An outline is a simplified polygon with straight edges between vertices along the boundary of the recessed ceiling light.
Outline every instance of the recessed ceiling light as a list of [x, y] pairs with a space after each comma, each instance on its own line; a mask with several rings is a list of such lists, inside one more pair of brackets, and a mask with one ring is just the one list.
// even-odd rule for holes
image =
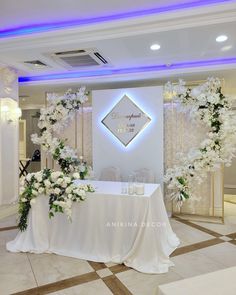
[[218, 42], [224, 42], [229, 38], [225, 35], [221, 35], [217, 37], [216, 40]]
[[46, 64], [43, 62], [39, 60], [32, 60], [30, 61], [24, 61], [24, 65], [25, 64], [31, 67], [32, 68], [39, 68], [37, 69], [48, 67], [47, 64]]
[[224, 51], [228, 51], [232, 49], [232, 45], [227, 45], [229, 46], [225, 46], [221, 48], [221, 51], [226, 52]]
[[154, 51], [157, 50], [159, 50], [161, 46], [158, 44], [154, 44], [150, 46], [150, 49]]

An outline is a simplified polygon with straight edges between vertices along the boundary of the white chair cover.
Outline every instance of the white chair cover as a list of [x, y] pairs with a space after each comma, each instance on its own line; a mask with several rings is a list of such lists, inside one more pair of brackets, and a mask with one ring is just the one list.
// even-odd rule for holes
[[100, 178], [99, 180], [106, 181], [121, 181], [121, 176], [120, 169], [116, 167], [106, 167], [108, 168], [104, 168], [101, 173]]
[[135, 177], [137, 179], [141, 179], [144, 181], [142, 182], [149, 183], [155, 183], [155, 177], [153, 171], [149, 170], [151, 169], [144, 168], [140, 168], [142, 169], [138, 169], [134, 171]]

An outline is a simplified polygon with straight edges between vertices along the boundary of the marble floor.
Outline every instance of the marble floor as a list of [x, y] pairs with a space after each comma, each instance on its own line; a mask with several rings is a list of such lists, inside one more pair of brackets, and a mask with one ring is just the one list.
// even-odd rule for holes
[[236, 266], [236, 204], [226, 203], [226, 220], [225, 224], [195, 223], [172, 217], [171, 222], [173, 229], [181, 240], [181, 244], [170, 257], [175, 264], [167, 274], [149, 275], [140, 273], [123, 265], [118, 265], [111, 263], [106, 264], [82, 260], [51, 254], [37, 254], [23, 253], [17, 254], [7, 252], [5, 246], [6, 242], [12, 240], [17, 235], [16, 220], [16, 216], [12, 215], [4, 218], [0, 218], [0, 295], [18, 294], [31, 295], [37, 294], [70, 295], [140, 295], [158, 295], [157, 290], [159, 285], [234, 266]]

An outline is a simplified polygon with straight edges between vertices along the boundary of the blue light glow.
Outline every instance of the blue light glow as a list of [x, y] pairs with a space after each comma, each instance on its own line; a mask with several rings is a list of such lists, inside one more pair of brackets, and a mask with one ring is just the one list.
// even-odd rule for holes
[[19, 77], [19, 82], [21, 83], [46, 81], [55, 80], [63, 80], [79, 78], [99, 77], [115, 75], [128, 74], [133, 74], [138, 73], [166, 71], [173, 70], [193, 68], [210, 66], [225, 65], [236, 64], [236, 57], [230, 57], [232, 58], [216, 59], [197, 61], [193, 61], [174, 63], [170, 65], [164, 65], [166, 64], [149, 66], [127, 68], [113, 69], [94, 70], [90, 71], [70, 72], [64, 73], [52, 74], [36, 76], [24, 77]]
[[[144, 135], [152, 131], [150, 127], [154, 125], [156, 123], [156, 119], [154, 115], [152, 110], [146, 105], [144, 101], [137, 98], [137, 96], [135, 100], [132, 98], [137, 95], [133, 94], [132, 95], [132, 90], [127, 91], [123, 92], [124, 90], [122, 90], [121, 89], [122, 93], [117, 96], [112, 103], [109, 104], [106, 109], [97, 119], [97, 126], [101, 126], [100, 127], [106, 135], [117, 147], [118, 148], [125, 152], [130, 151], [134, 149], [140, 144], [143, 139]], [[102, 121], [106, 115], [110, 112], [121, 99], [126, 94], [129, 98], [131, 100], [146, 114], [150, 117], [151, 120], [145, 128], [141, 130], [131, 142], [126, 146], [124, 146], [120, 140], [103, 124], [102, 125]]]
[[136, 11], [132, 11], [121, 13], [103, 16], [75, 20], [62, 22], [49, 23], [33, 24], [20, 27], [12, 28], [4, 30], [0, 30], [0, 38], [9, 38], [16, 37], [38, 33], [53, 31], [68, 28], [73, 28], [81, 26], [112, 21], [133, 18], [163, 13], [187, 9], [195, 8], [203, 6], [204, 7], [209, 5], [231, 3], [235, 1], [229, 0], [206, 0], [208, 1], [201, 0], [197, 0], [199, 1], [194, 1], [186, 3], [182, 3], [149, 9]]

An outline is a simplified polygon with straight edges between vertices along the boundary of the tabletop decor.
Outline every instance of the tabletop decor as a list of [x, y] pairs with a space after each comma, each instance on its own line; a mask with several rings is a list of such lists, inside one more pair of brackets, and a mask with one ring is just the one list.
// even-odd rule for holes
[[35, 173], [28, 174], [22, 181], [21, 185], [21, 192], [19, 202], [19, 211], [20, 217], [18, 226], [21, 231], [25, 231], [27, 227], [27, 218], [32, 204], [36, 202], [37, 196], [42, 195], [46, 195], [49, 199], [49, 216], [50, 218], [54, 216], [54, 213], [60, 212], [66, 214], [69, 220], [71, 220], [72, 210], [72, 203], [81, 201], [85, 200], [86, 194], [88, 192], [95, 192], [92, 186], [88, 184], [80, 184], [78, 185], [74, 184], [74, 180], [80, 179], [80, 173], [75, 173], [71, 176], [67, 175], [62, 172], [58, 171], [54, 171], [49, 169], [45, 169]]
[[62, 171], [66, 174], [76, 172], [80, 172], [80, 178], [84, 179], [87, 174], [88, 174], [90, 169], [83, 160], [83, 157], [78, 157], [75, 151], [70, 146], [66, 145], [66, 140], [60, 139], [54, 136], [53, 137], [53, 132], [59, 134], [62, 129], [67, 126], [73, 117], [74, 113], [80, 108], [81, 104], [87, 101], [87, 95], [85, 87], [80, 87], [75, 94], [70, 88], [62, 97], [54, 93], [47, 95], [48, 102], [48, 106], [40, 111], [40, 116], [38, 126], [40, 130], [40, 135], [34, 134], [31, 137], [33, 143], [41, 145], [44, 150], [52, 155], [53, 159], [57, 161], [60, 166]]
[[180, 104], [181, 111], [189, 115], [193, 120], [197, 120], [208, 129], [206, 137], [200, 144], [198, 148], [192, 149], [185, 155], [181, 155], [180, 160], [180, 164], [168, 169], [165, 176], [165, 180], [168, 184], [168, 189], [170, 190], [169, 197], [177, 201], [177, 205], [181, 206], [185, 200], [194, 197], [192, 190], [196, 182], [201, 183], [207, 175], [208, 171], [216, 171], [223, 164], [230, 167], [233, 156], [235, 158], [236, 148], [236, 117], [234, 113], [231, 109], [233, 101], [222, 93], [220, 80], [217, 78], [208, 78], [207, 82], [201, 85], [191, 89], [186, 87], [184, 81], [180, 80], [178, 84], [174, 85], [169, 82], [165, 85], [164, 94], [166, 98], [171, 98]]

